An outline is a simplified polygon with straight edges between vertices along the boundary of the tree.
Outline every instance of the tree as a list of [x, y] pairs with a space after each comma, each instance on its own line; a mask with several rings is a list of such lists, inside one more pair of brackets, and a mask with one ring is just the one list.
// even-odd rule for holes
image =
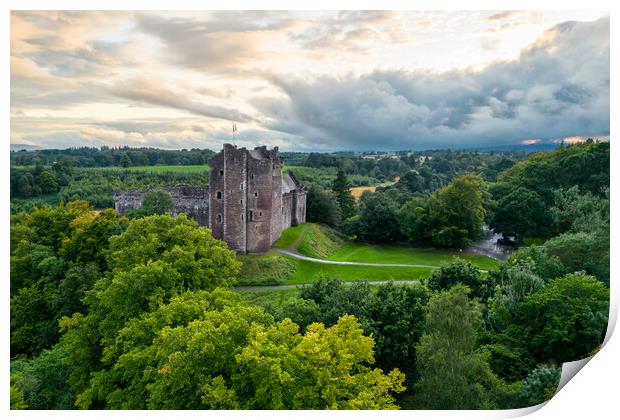
[[455, 258], [453, 262], [446, 266], [442, 266], [439, 270], [434, 271], [428, 281], [428, 286], [431, 290], [438, 291], [446, 290], [451, 288], [455, 285], [460, 283], [466, 286], [470, 289], [472, 296], [485, 300], [489, 296], [493, 289], [489, 284], [487, 280], [483, 278], [478, 268], [469, 262], [465, 261], [461, 259]]
[[386, 242], [391, 243], [400, 241], [402, 238], [398, 216], [398, 209], [397, 204], [393, 200], [389, 200], [387, 194], [380, 192], [373, 193], [364, 193], [361, 198], [360, 205], [357, 237], [359, 240], [373, 242]]
[[494, 375], [489, 365], [487, 353], [476, 351], [475, 345], [482, 325], [482, 312], [480, 304], [468, 298], [469, 289], [462, 285], [457, 285], [450, 289], [434, 295], [429, 301], [425, 332], [416, 348], [420, 379], [415, 388], [415, 400], [418, 408], [433, 409], [489, 409], [513, 406], [520, 390], [517, 386], [509, 386]]
[[26, 198], [32, 196], [33, 191], [32, 190], [32, 185], [31, 181], [28, 176], [24, 175], [20, 175], [17, 181], [17, 194], [22, 197]]
[[329, 191], [324, 190], [317, 186], [314, 185], [309, 188], [307, 196], [306, 213], [306, 219], [310, 222], [322, 223], [332, 227], [338, 227], [341, 222], [341, 210], [337, 200], [333, 194]]
[[148, 193], [144, 195], [142, 202], [142, 209], [145, 215], [159, 215], [167, 213], [171, 211], [174, 205], [171, 195], [166, 191], [160, 190], [156, 190]]
[[240, 267], [234, 252], [229, 250], [224, 242], [214, 239], [208, 229], [199, 227], [183, 215], [175, 218], [166, 215], [141, 218], [131, 221], [123, 233], [111, 238], [108, 253], [108, 270], [87, 294], [84, 300], [87, 310], [85, 314], [76, 313], [70, 318], [63, 318], [60, 323], [64, 333], [62, 341], [69, 351], [71, 364], [75, 366], [70, 381], [76, 394], [84, 391], [88, 386], [90, 374], [103, 368], [102, 357], [103, 347], [111, 345], [115, 340], [117, 334], [129, 320], [156, 309], [159, 305], [169, 302], [171, 298], [189, 290], [211, 290], [219, 286], [226, 287], [235, 283]]
[[556, 391], [561, 377], [561, 369], [551, 366], [540, 366], [529, 373], [525, 381], [525, 384], [521, 396], [521, 403], [524, 407], [528, 407], [540, 404], [547, 401], [552, 398]]
[[132, 162], [128, 154], [126, 153], [125, 153], [121, 156], [120, 165], [125, 168], [126, 168], [132, 165]]
[[336, 177], [333, 182], [332, 189], [339, 204], [341, 211], [341, 217], [343, 221], [355, 215], [356, 211], [356, 202], [350, 191], [350, 185], [345, 173], [343, 170], [339, 170]]
[[527, 297], [518, 307], [516, 316], [513, 322], [514, 326], [508, 328], [511, 334], [520, 338], [536, 360], [541, 363], [552, 361], [560, 363], [581, 359], [587, 356], [600, 345], [605, 335], [609, 309], [609, 290], [602, 282], [591, 276], [580, 274], [571, 274], [551, 281], [543, 288]]
[[421, 245], [430, 240], [431, 236], [430, 232], [429, 221], [428, 198], [424, 197], [414, 197], [408, 201], [399, 211], [400, 228], [403, 235], [408, 242], [413, 245]]
[[549, 235], [552, 222], [551, 214], [547, 209], [542, 199], [533, 191], [519, 187], [500, 199], [497, 203], [490, 225], [495, 231], [500, 232], [505, 236], [514, 236], [518, 242], [522, 242], [524, 237], [530, 236], [535, 237], [545, 237]]
[[106, 368], [94, 374], [87, 389], [78, 396], [77, 405], [86, 409], [101, 400], [106, 408], [143, 409], [246, 409], [397, 408], [391, 393], [402, 391], [403, 374], [395, 370], [386, 375], [379, 370], [366, 366], [373, 363], [373, 339], [365, 336], [353, 316], [342, 317], [331, 329], [317, 323], [309, 326], [306, 334], [300, 334], [298, 326], [288, 319], [276, 323], [262, 308], [249, 305], [237, 294], [218, 289], [211, 292], [189, 292], [176, 296], [167, 304], [128, 322], [103, 354]]
[[484, 186], [484, 182], [480, 177], [468, 174], [456, 178], [447, 186], [434, 192], [430, 200], [430, 214], [431, 224], [434, 228], [433, 238], [436, 245], [450, 247], [463, 247], [478, 239], [482, 236], [485, 217], [484, 201], [487, 193]]
[[38, 182], [43, 194], [53, 193], [58, 191], [58, 183], [55, 177], [51, 171], [47, 170], [43, 170], [38, 178]]
[[11, 360], [11, 375], [16, 377], [15, 384], [23, 393], [25, 401], [29, 409], [41, 410], [46, 409], [73, 409], [75, 397], [71, 391], [67, 382], [68, 377], [72, 367], [66, 363], [66, 352], [61, 346], [57, 345], [50, 350], [44, 350], [40, 355], [33, 359], [18, 358]]

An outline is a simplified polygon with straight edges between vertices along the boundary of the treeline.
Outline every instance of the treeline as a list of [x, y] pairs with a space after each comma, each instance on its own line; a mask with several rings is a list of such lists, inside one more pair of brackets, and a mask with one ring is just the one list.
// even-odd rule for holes
[[48, 183], [55, 188], [44, 189], [41, 183], [45, 178], [34, 175], [38, 173], [37, 168], [43, 168], [37, 165], [33, 170], [21, 168], [11, 168], [11, 199], [12, 213], [43, 206], [45, 202], [23, 202], [18, 199], [34, 198], [39, 197], [43, 194], [56, 193], [58, 202], [65, 203], [75, 200], [85, 200], [95, 207], [101, 209], [114, 207], [113, 189], [131, 190], [136, 189], [159, 189], [180, 184], [202, 186], [208, 185], [208, 172], [147, 172], [76, 168], [68, 167], [59, 171], [44, 169], [39, 173], [50, 173], [48, 177], [57, 181]]
[[[532, 156], [512, 166], [505, 162], [500, 165], [509, 167], [497, 176], [497, 182], [490, 182], [479, 174], [468, 173], [451, 178], [447, 185], [442, 185], [447, 178], [425, 170], [426, 163], [402, 176], [394, 185], [379, 188], [374, 192], [366, 191], [357, 204], [347, 190], [351, 186], [342, 170], [328, 188], [315, 184], [309, 190], [307, 214], [308, 220], [330, 225], [361, 241], [391, 243], [407, 243], [412, 245], [462, 248], [481, 238], [485, 223], [520, 245], [532, 240], [541, 242], [561, 234], [567, 244], [571, 241], [579, 244], [585, 251], [590, 245], [593, 270], [600, 274], [609, 252], [598, 252], [609, 246], [609, 143], [591, 141]], [[597, 263], [595, 253], [602, 255]]]
[[99, 167], [120, 166], [125, 167], [155, 165], [204, 165], [216, 153], [208, 149], [200, 149], [166, 150], [154, 148], [137, 148], [125, 147], [111, 148], [106, 145], [99, 148], [84, 147], [65, 149], [49, 149], [29, 151], [24, 150], [18, 151], [11, 151], [11, 166], [32, 166], [36, 165], [51, 166], [56, 162], [65, 159], [69, 159], [74, 167]]
[[337, 168], [344, 171], [348, 175], [363, 175], [376, 178], [382, 181], [391, 180], [397, 176], [401, 178], [409, 174], [411, 183], [416, 177], [421, 185], [410, 184], [406, 187], [410, 189], [432, 191], [447, 184], [454, 177], [468, 173], [474, 173], [479, 175], [487, 181], [494, 181], [498, 173], [520, 160], [525, 159], [528, 155], [521, 152], [490, 152], [486, 153], [443, 150], [435, 150], [420, 152], [401, 152], [386, 154], [376, 154], [358, 156], [337, 154], [310, 153], [298, 159], [301, 166], [317, 168]]

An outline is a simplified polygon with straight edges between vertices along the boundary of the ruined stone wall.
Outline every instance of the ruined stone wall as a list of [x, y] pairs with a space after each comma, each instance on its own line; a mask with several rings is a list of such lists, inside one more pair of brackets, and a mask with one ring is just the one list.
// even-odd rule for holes
[[[191, 218], [197, 221], [200, 226], [209, 226], [208, 222], [209, 204], [209, 187], [199, 187], [183, 185], [179, 185], [165, 189], [171, 196], [174, 205], [171, 211], [172, 215], [176, 216], [182, 213], [186, 214]], [[148, 193], [148, 190], [137, 190], [124, 192], [116, 189], [113, 194], [116, 211], [123, 213], [130, 210], [136, 210], [141, 208], [144, 195]]]
[[209, 187], [199, 187], [183, 185], [179, 185], [166, 190], [171, 194], [174, 205], [171, 213], [174, 217], [184, 212], [189, 217], [197, 221], [198, 225], [203, 226], [209, 226], [208, 213], [209, 215]]

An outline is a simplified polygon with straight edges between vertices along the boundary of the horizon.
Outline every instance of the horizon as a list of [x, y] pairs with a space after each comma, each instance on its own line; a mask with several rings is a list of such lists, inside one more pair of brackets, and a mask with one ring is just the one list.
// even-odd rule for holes
[[537, 145], [584, 140], [589, 137], [609, 139], [609, 18], [606, 12], [584, 11], [375, 12], [34, 12], [11, 12], [11, 145], [22, 144], [48, 149], [109, 146], [150, 147], [168, 150], [211, 148], [232, 141], [232, 123], [239, 127], [235, 140], [241, 147], [262, 144], [289, 152], [374, 151], [460, 149]]

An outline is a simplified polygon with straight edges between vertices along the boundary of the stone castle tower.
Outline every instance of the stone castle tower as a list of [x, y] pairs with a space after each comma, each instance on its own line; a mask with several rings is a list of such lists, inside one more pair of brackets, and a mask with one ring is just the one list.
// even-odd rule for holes
[[280, 236], [283, 229], [305, 222], [305, 207], [306, 193], [292, 173], [282, 174], [283, 160], [277, 147], [270, 151], [264, 146], [249, 150], [225, 144], [223, 149], [209, 160], [210, 173], [209, 178], [209, 225], [215, 238], [222, 239], [228, 243], [230, 248], [241, 253], [258, 253], [267, 252], [271, 246]]
[[[306, 208], [306, 191], [291, 172], [282, 173], [283, 161], [277, 147], [269, 151], [265, 146], [248, 149], [225, 144], [223, 149], [209, 160], [209, 187], [176, 186], [167, 189], [172, 197], [174, 205], [172, 215], [185, 213], [202, 225], [210, 226], [214, 237], [225, 241], [231, 249], [241, 254], [252, 253], [266, 253], [280, 236], [284, 229], [305, 222]], [[114, 195], [116, 210], [120, 212], [141, 208], [143, 197], [148, 191], [137, 191], [116, 191]]]

